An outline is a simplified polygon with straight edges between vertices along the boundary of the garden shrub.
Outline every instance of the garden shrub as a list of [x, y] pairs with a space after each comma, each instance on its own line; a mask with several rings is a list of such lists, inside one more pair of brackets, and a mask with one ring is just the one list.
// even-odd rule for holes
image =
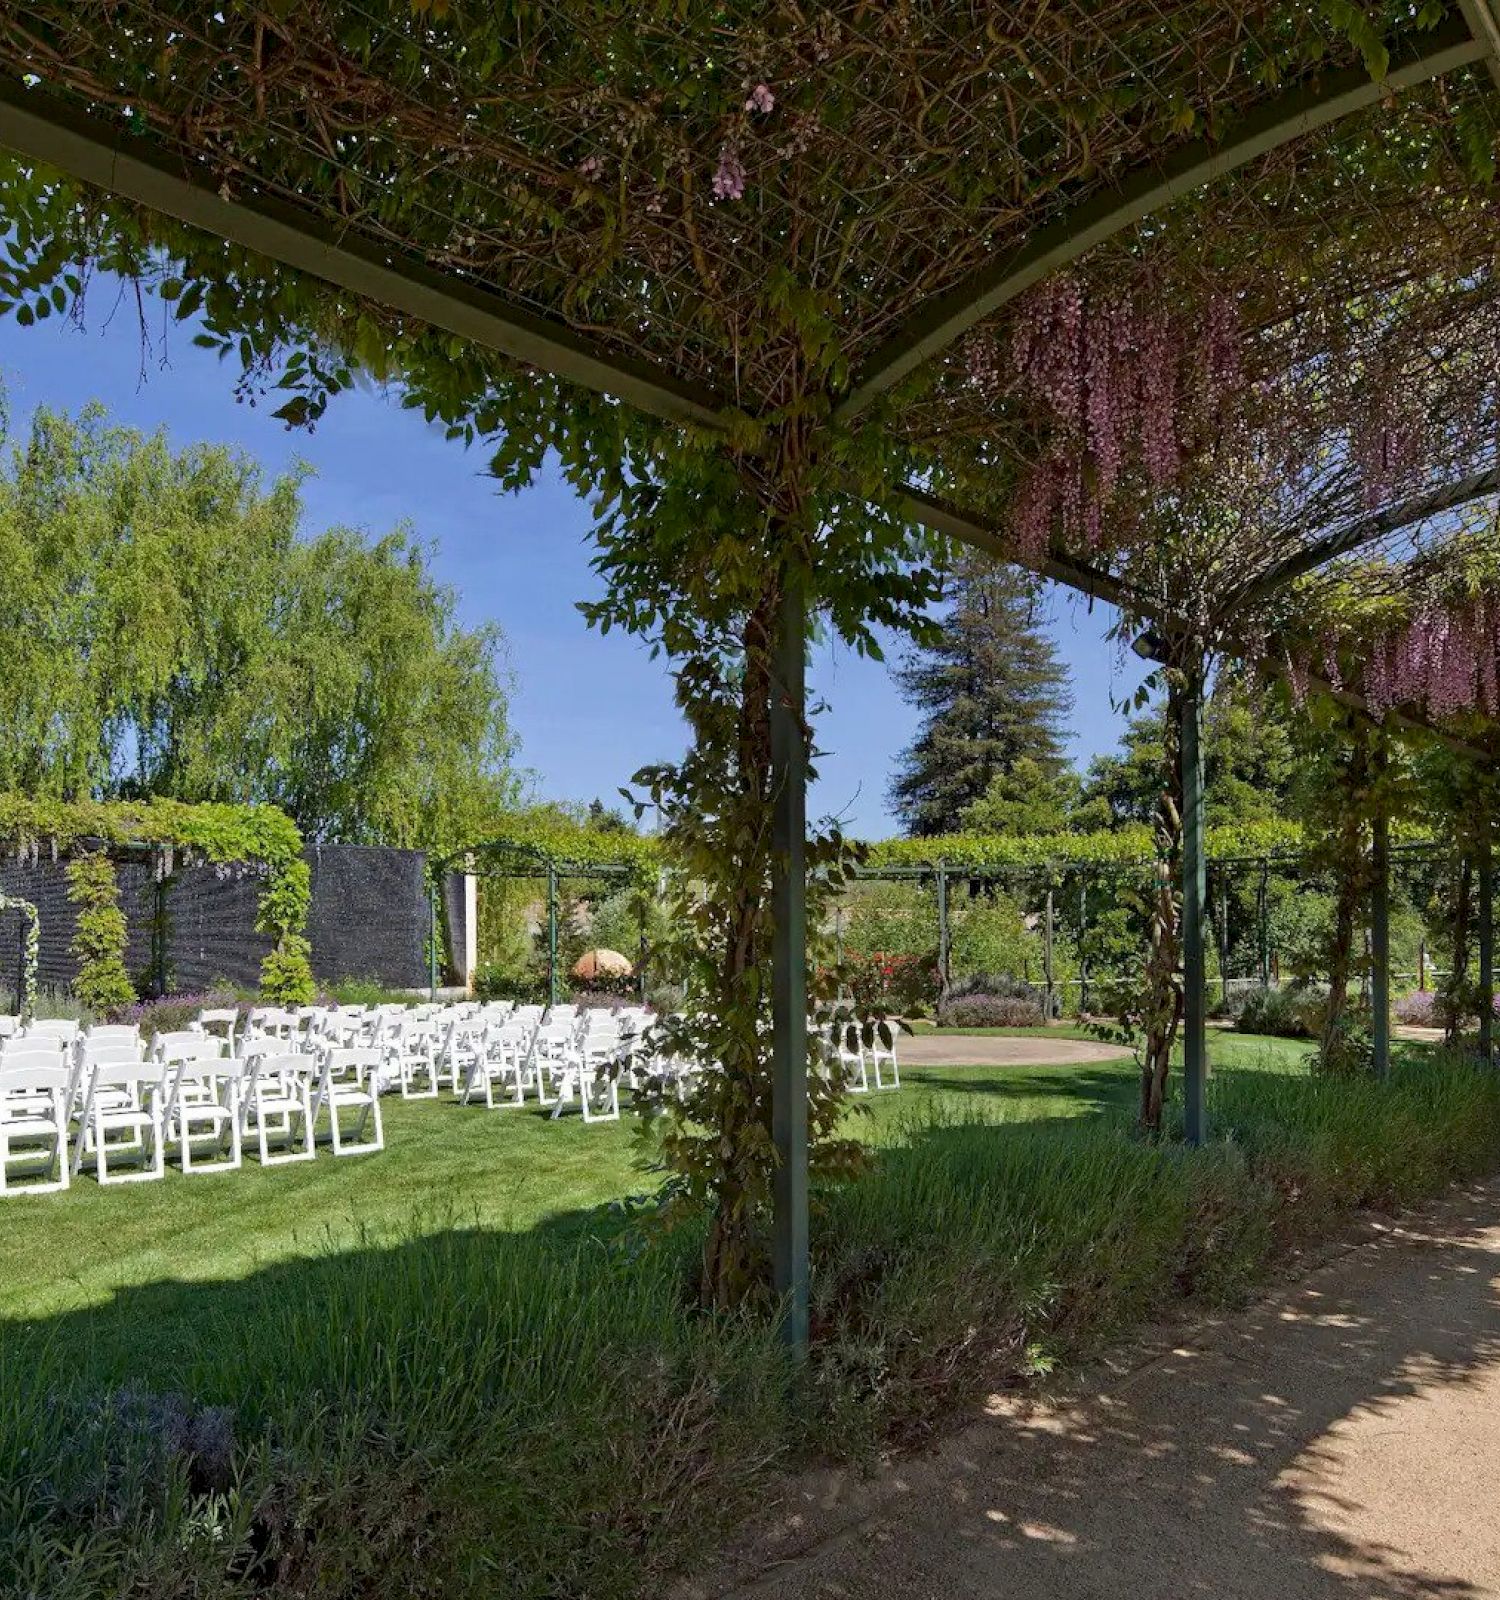
[[1263, 990], [1254, 990], [1246, 998], [1236, 1021], [1237, 1030], [1244, 1033], [1296, 1039], [1314, 1038], [1321, 1030], [1324, 996], [1318, 989], [1299, 987], [1276, 987]]
[[81, 852], [69, 861], [66, 869], [67, 899], [78, 908], [75, 933], [68, 949], [80, 965], [72, 988], [81, 1005], [99, 1012], [130, 1003], [136, 995], [125, 964], [128, 939], [127, 920], [119, 905], [118, 881], [113, 863], [103, 851]]
[[1034, 999], [984, 994], [980, 993], [946, 1000], [938, 1007], [937, 1020], [940, 1026], [962, 1028], [990, 1027], [1011, 1028], [1040, 1026], [1044, 1020], [1042, 1006]]
[[548, 985], [545, 975], [539, 976], [531, 971], [517, 973], [503, 966], [481, 965], [475, 976], [474, 991], [477, 998], [487, 1001], [511, 1001], [521, 1004], [545, 1004], [548, 999]]
[[194, 1021], [201, 1010], [237, 1008], [244, 1018], [252, 1008], [231, 990], [225, 989], [171, 995], [110, 1008], [106, 1015], [111, 1023], [134, 1024], [139, 1028], [142, 1038], [148, 1040], [156, 1034], [186, 1030]]
[[916, 954], [891, 954], [879, 951], [866, 954], [845, 950], [843, 968], [850, 998], [856, 1009], [880, 1013], [921, 1014], [931, 1006], [938, 995], [937, 960], [935, 951]]
[[1416, 990], [1399, 997], [1394, 1003], [1393, 1010], [1394, 1020], [1403, 1025], [1417, 1027], [1433, 1028], [1443, 1026], [1440, 997], [1432, 991]]

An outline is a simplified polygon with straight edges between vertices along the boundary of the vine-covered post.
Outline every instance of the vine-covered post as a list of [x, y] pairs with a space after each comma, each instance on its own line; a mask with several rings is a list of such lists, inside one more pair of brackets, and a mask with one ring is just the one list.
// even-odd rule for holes
[[547, 870], [548, 963], [548, 1007], [556, 1005], [558, 998], [557, 973], [558, 938], [557, 915], [557, 875], [555, 866], [549, 862]]
[[429, 999], [434, 1002], [437, 998], [438, 976], [438, 874], [434, 872], [429, 888]]
[[1055, 912], [1053, 887], [1049, 884], [1045, 901], [1044, 926], [1044, 971], [1046, 1002], [1045, 1020], [1050, 1023], [1054, 1014], [1055, 985], [1054, 974], [1054, 922]]
[[1078, 876], [1079, 884], [1078, 941], [1079, 997], [1078, 1015], [1081, 1019], [1088, 1013], [1088, 971], [1086, 949], [1087, 914], [1088, 904], [1086, 872], [1080, 868]]
[[809, 1335], [809, 1289], [806, 910], [806, 749], [805, 698], [806, 603], [801, 583], [788, 574], [781, 597], [770, 700], [770, 733], [772, 800], [772, 1134], [775, 1149], [773, 1255], [774, 1289], [785, 1305], [784, 1338], [794, 1352], [805, 1354]]
[[1389, 821], [1382, 803], [1372, 821], [1370, 935], [1371, 955], [1371, 996], [1373, 1069], [1377, 1077], [1386, 1078], [1390, 1070], [1390, 1016]]
[[1493, 873], [1492, 820], [1486, 812], [1481, 824], [1476, 860], [1478, 897], [1479, 1025], [1479, 1051], [1484, 1063], [1493, 1064], [1494, 1007], [1495, 1003], [1494, 960]]
[[946, 997], [950, 982], [950, 941], [947, 867], [940, 865], [937, 872], [938, 948], [938, 975], [940, 999]]
[[1207, 1135], [1206, 1098], [1207, 1053], [1206, 1034], [1206, 972], [1204, 926], [1206, 882], [1203, 754], [1202, 750], [1203, 670], [1200, 659], [1187, 668], [1185, 685], [1178, 701], [1178, 748], [1183, 805], [1182, 828], [1182, 929], [1184, 1057], [1184, 1131], [1189, 1144], [1203, 1144]]

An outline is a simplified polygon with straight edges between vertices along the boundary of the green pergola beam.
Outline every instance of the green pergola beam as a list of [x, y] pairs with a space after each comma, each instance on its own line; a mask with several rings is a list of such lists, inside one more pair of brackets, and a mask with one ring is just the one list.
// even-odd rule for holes
[[[902, 490], [902, 508], [912, 521], [942, 535], [1003, 561], [1018, 564], [1010, 540], [987, 518], [908, 483]], [[1139, 599], [1130, 588], [1107, 572], [1076, 559], [1056, 543], [1047, 556], [1035, 569], [1043, 576], [1086, 595], [1121, 607], [1137, 603]]]
[[189, 165], [106, 120], [81, 112], [44, 90], [0, 79], [0, 145], [80, 181], [139, 204], [360, 297], [587, 388], [617, 397], [659, 418], [718, 430], [722, 425], [718, 400], [648, 361], [612, 351], [561, 322], [537, 314], [492, 291], [357, 234], [332, 227], [303, 208], [251, 192], [225, 197], [228, 186], [205, 165]]
[[1268, 598], [1282, 587], [1339, 556], [1353, 552], [1376, 539], [1414, 525], [1431, 517], [1500, 491], [1500, 468], [1491, 468], [1461, 480], [1412, 497], [1356, 521], [1271, 567], [1265, 573], [1236, 591], [1222, 609], [1225, 616]]
[[1500, 87], [1500, 10], [1493, 0], [1459, 0], [1460, 9], [1473, 37], [1484, 46], [1487, 54], [1486, 65], [1493, 80]]
[[1476, 38], [1459, 18], [1433, 31], [1416, 55], [1392, 64], [1384, 80], [1374, 80], [1361, 67], [1331, 73], [1267, 102], [1248, 115], [1223, 142], [1198, 141], [1133, 174], [1115, 188], [1084, 203], [1054, 225], [1040, 230], [1021, 249], [971, 274], [952, 289], [928, 302], [871, 358], [833, 415], [846, 421], [963, 334], [1054, 271], [1166, 206], [1284, 145], [1379, 102], [1394, 90], [1406, 89], [1484, 59], [1492, 46]]

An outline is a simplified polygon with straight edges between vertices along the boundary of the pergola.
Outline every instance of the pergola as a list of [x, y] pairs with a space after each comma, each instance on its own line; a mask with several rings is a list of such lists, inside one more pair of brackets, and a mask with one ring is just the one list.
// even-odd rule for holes
[[[472, 8], [455, 0], [324, 0], [216, 10], [176, 0], [0, 0], [0, 144], [56, 176], [19, 221], [4, 284], [30, 320], [80, 254], [147, 280], [198, 309], [232, 352], [235, 325], [278, 295], [272, 263], [328, 286], [300, 328], [379, 370], [397, 340], [414, 386], [461, 354], [473, 388], [590, 389], [747, 460], [771, 437], [837, 469], [843, 493], [880, 530], [916, 525], [1025, 565], [1153, 625], [1156, 649], [1188, 667], [1181, 726], [1188, 1134], [1204, 1136], [1202, 669], [1207, 647], [1264, 654], [1296, 585], [1355, 552], [1381, 557], [1392, 590], [1416, 592], [1443, 569], [1446, 544], [1496, 501], [1495, 162], [1500, 26], [1495, 0], [1316, 7], [1291, 0], [1062, 0], [1056, 4], [628, 5], [619, 0]], [[772, 700], [776, 1276], [794, 1342], [807, 1336], [804, 653], [809, 572], [785, 570]], [[1176, 569], [1160, 560], [1154, 505], [1189, 513], [1184, 467], [1215, 452], [1216, 419], [1231, 406], [1261, 448], [1225, 461], [1256, 466], [1256, 515]], [[315, 416], [334, 384], [311, 361], [287, 373], [289, 421]], [[277, 353], [241, 336], [243, 366], [272, 376]], [[757, 491], [773, 519], [801, 496], [767, 480]], [[1432, 708], [1413, 702], [1393, 714], [1427, 727]], [[428, 384], [428, 414], [453, 420]], [[1128, 394], [1132, 419], [1105, 414]]]

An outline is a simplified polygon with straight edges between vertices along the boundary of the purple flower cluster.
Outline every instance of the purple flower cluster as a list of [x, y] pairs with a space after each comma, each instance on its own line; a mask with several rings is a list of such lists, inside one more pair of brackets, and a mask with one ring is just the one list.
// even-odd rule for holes
[[743, 196], [746, 178], [746, 172], [736, 146], [731, 142], [725, 144], [721, 150], [713, 182], [713, 193], [716, 199], [738, 200]]
[[1180, 477], [1184, 456], [1185, 417], [1210, 415], [1243, 381], [1238, 320], [1234, 303], [1220, 295], [1211, 302], [1199, 337], [1191, 342], [1172, 316], [1120, 294], [1091, 301], [1076, 280], [1065, 275], [1050, 279], [1022, 299], [1014, 312], [1006, 375], [993, 340], [978, 335], [965, 343], [968, 380], [988, 397], [1017, 396], [1040, 411], [1049, 425], [1050, 445], [1021, 482], [1014, 511], [1013, 534], [1019, 555], [1032, 558], [1045, 548], [1054, 527], [1071, 542], [1099, 543], [1105, 509], [1128, 465], [1139, 464], [1152, 484], [1163, 488]]
[[1449, 607], [1426, 606], [1400, 630], [1372, 642], [1363, 667], [1363, 692], [1374, 710], [1381, 713], [1398, 706], [1416, 704], [1438, 718], [1478, 709], [1492, 716], [1500, 715], [1500, 603], [1483, 594]]

